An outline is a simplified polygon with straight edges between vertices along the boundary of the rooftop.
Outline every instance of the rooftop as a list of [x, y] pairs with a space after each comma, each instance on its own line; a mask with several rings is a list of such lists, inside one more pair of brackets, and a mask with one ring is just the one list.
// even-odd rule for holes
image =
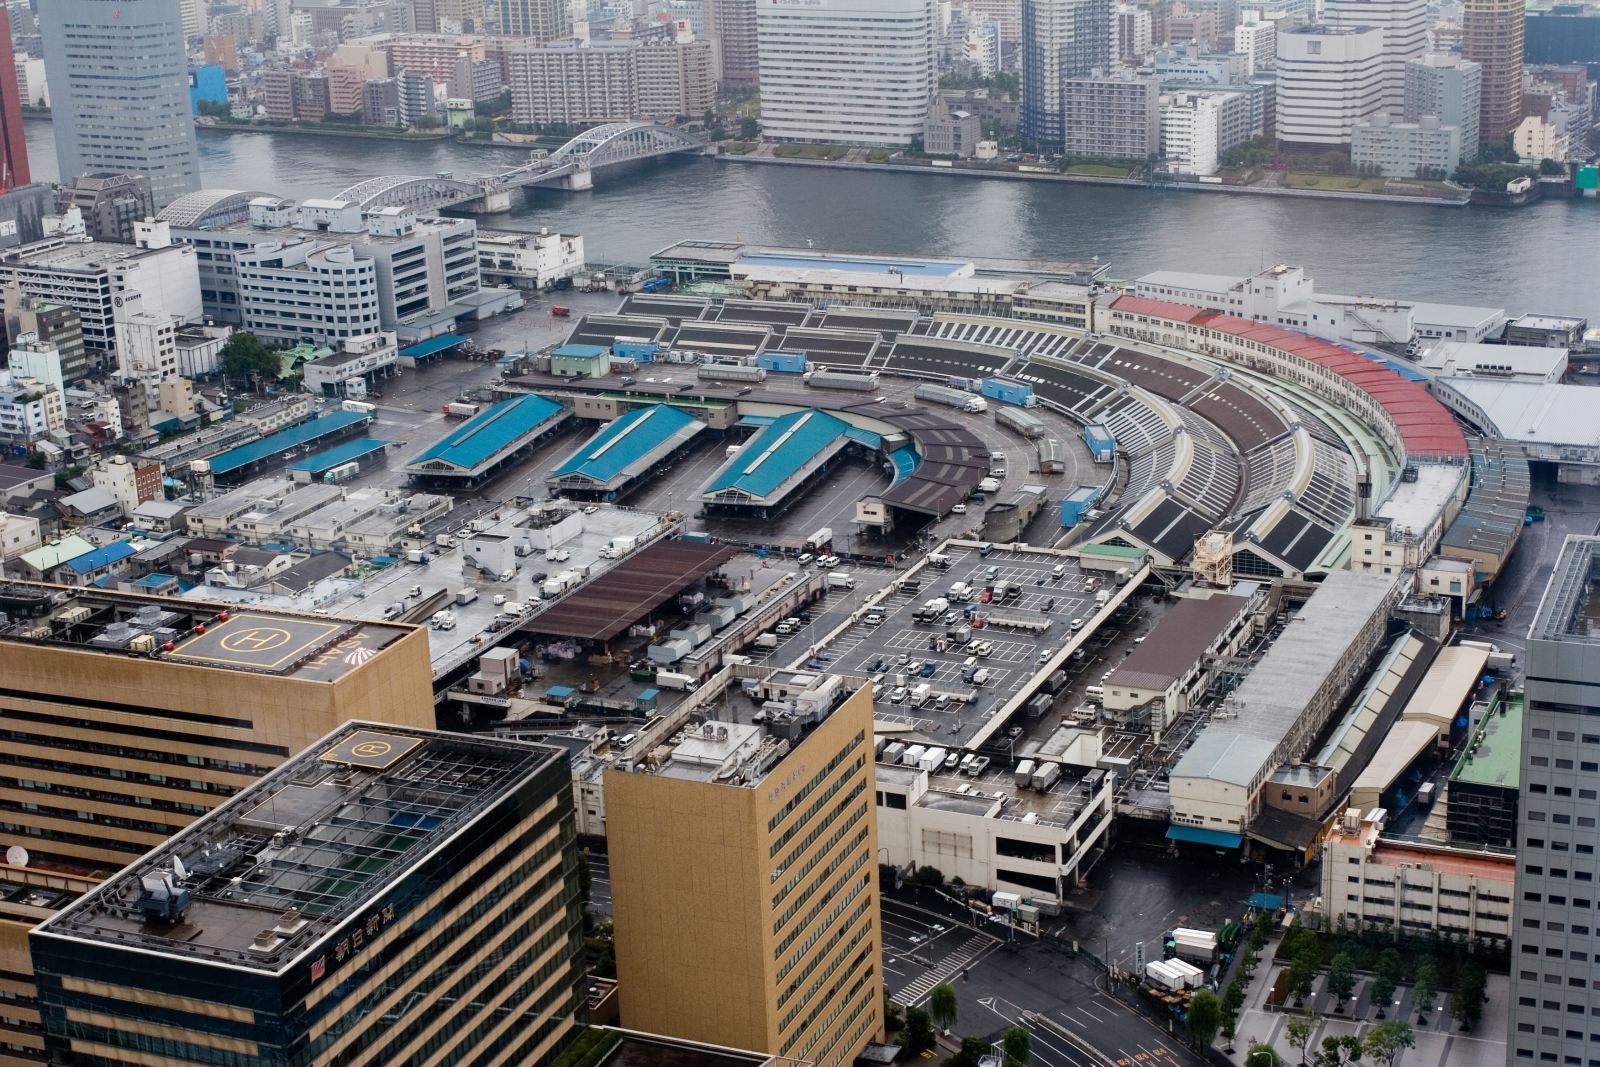
[[551, 479], [584, 478], [600, 486], [609, 485], [614, 479], [635, 476], [665, 453], [677, 448], [705, 429], [705, 424], [686, 412], [666, 404], [657, 404], [628, 412], [607, 424], [550, 473]]
[[307, 681], [332, 682], [344, 677], [408, 634], [414, 627], [258, 609], [232, 611], [196, 601], [19, 582], [0, 583], [0, 614], [11, 621], [0, 629], [0, 644], [22, 644], [165, 661], [198, 667], [271, 675]]
[[1219, 593], [1208, 598], [1182, 598], [1160, 621], [1141, 644], [1112, 672], [1107, 685], [1142, 689], [1164, 689], [1190, 669], [1217, 638], [1250, 605], [1246, 598]]
[[415, 469], [429, 462], [444, 463], [464, 472], [476, 469], [516, 446], [563, 410], [561, 405], [544, 397], [525, 395], [496, 403], [414, 458], [408, 466]]
[[31, 245], [24, 245], [6, 253], [5, 258], [32, 266], [46, 266], [53, 269], [95, 271], [110, 268], [115, 262], [136, 259], [154, 254], [163, 250], [142, 248], [136, 245], [114, 242], [69, 240], [59, 244], [54, 237]]
[[226, 474], [328, 436], [371, 421], [371, 415], [363, 412], [335, 411], [293, 426], [288, 427], [261, 439], [212, 456], [209, 460], [213, 474]]
[[[305, 956], [326, 951], [325, 941], [340, 923], [385, 892], [525, 778], [561, 755], [547, 748], [486, 737], [418, 731], [403, 734], [379, 724], [346, 723], [43, 924], [37, 935], [90, 941], [270, 973], [281, 973]], [[190, 901], [174, 921], [146, 917], [134, 903], [144, 896], [186, 891]]]
[[764, 427], [719, 469], [703, 490], [704, 495], [736, 493], [757, 501], [768, 498], [808, 469], [842, 446], [849, 424], [836, 417], [815, 408], [780, 416]]
[[1600, 538], [1569, 535], [1564, 543], [1530, 630], [1529, 639], [1591, 644], [1600, 639], [1600, 601], [1592, 595], [1600, 582]]
[[629, 556], [584, 586], [581, 596], [568, 597], [531, 620], [524, 628], [533, 632], [607, 642], [739, 553], [731, 547], [675, 540], [657, 542]]
[[303, 471], [319, 474], [343, 463], [360, 459], [385, 448], [390, 442], [384, 440], [367, 437], [360, 437], [340, 444], [297, 461], [289, 466], [289, 471]]
[[1510, 698], [1499, 702], [1479, 724], [1450, 775], [1452, 781], [1517, 790], [1519, 786], [1524, 698], [1519, 694], [1513, 694]]
[[1527, 382], [1456, 376], [1438, 379], [1478, 408], [1492, 424], [1483, 428], [1511, 441], [1556, 445], [1600, 445], [1600, 421], [1594, 418], [1595, 391], [1592, 387], [1551, 382]]
[[1575, 327], [1583, 328], [1588, 324], [1584, 318], [1531, 314], [1520, 316], [1513, 324], [1519, 327], [1532, 329], [1569, 330]]
[[1441, 341], [1422, 354], [1419, 365], [1438, 374], [1486, 376], [1503, 378], [1512, 375], [1558, 376], [1568, 363], [1568, 354], [1565, 349], [1552, 347]]

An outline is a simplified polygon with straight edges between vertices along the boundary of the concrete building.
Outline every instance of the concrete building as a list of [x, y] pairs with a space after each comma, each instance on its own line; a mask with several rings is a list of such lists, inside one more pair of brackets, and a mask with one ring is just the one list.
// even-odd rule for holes
[[1478, 64], [1481, 69], [1481, 91], [1479, 136], [1482, 143], [1498, 143], [1512, 134], [1522, 116], [1522, 89], [1525, 24], [1524, 4], [1519, 0], [1463, 0], [1461, 46], [1463, 58]]
[[949, 107], [942, 97], [935, 97], [924, 132], [924, 151], [931, 155], [947, 155], [966, 159], [974, 154], [977, 144], [982, 138], [982, 123], [980, 118], [972, 112]]
[[[1104, 77], [1112, 70], [1111, 0], [1022, 0], [1022, 70], [1020, 128], [1023, 137], [1051, 150], [1067, 138], [1067, 117], [1071, 107], [1069, 81]], [[1159, 137], [1151, 136], [1152, 150]]]
[[1379, 107], [1390, 116], [1399, 116], [1405, 107], [1406, 65], [1427, 53], [1429, 22], [1427, 0], [1324, 0], [1323, 18], [1326, 25], [1338, 28], [1378, 28], [1383, 32], [1381, 49], [1384, 71]]
[[668, 121], [683, 117], [699, 118], [716, 103], [715, 49], [711, 39], [695, 39], [691, 34], [681, 33], [675, 41], [656, 38], [644, 40], [635, 53], [638, 101], [634, 114], [643, 118]]
[[[59, 173], [69, 179], [85, 173], [139, 173], [148, 177], [157, 207], [201, 186], [189, 95], [186, 44], [177, 3], [143, 0], [109, 4], [98, 0], [53, 0], [38, 12], [53, 113], [61, 120], [55, 133]], [[117, 63], [107, 64], [107, 56], [117, 56]]]
[[132, 244], [135, 240], [135, 223], [153, 215], [156, 211], [150, 180], [142, 174], [97, 174], [80, 175], [63, 185], [58, 203], [61, 211], [76, 207], [82, 216], [86, 234], [91, 240]]
[[1530, 115], [1521, 119], [1513, 131], [1512, 141], [1519, 159], [1525, 162], [1541, 161], [1547, 159], [1564, 162], [1571, 158], [1572, 142], [1571, 137], [1561, 126], [1536, 115]]
[[809, 726], [793, 715], [765, 725], [711, 721], [688, 727], [654, 754], [630, 753], [604, 775], [605, 811], [622, 1007], [633, 1028], [781, 1055], [827, 1067], [851, 1064], [867, 1043], [883, 1034], [871, 688], [846, 693], [836, 678], [811, 675], [768, 681], [808, 705]]
[[549, 1063], [574, 1038], [586, 1001], [577, 854], [565, 756], [555, 748], [357, 721], [341, 725], [233, 799], [44, 922], [31, 936], [49, 1058], [56, 1063], [142, 1062], [150, 1049], [209, 1049], [258, 1063], [309, 1065], [342, 1062], [422, 1063], [435, 1054], [443, 1062]]
[[937, 13], [933, 0], [820, 0], [815, 4], [764, 3], [757, 10], [762, 135], [768, 140], [906, 146], [922, 135], [937, 77]]
[[1403, 115], [1406, 121], [1417, 122], [1427, 115], [1437, 116], [1442, 125], [1459, 127], [1461, 134], [1461, 162], [1471, 162], [1477, 155], [1479, 136], [1482, 70], [1478, 64], [1450, 54], [1429, 53], [1407, 63], [1405, 70], [1405, 93]]
[[1130, 4], [1118, 3], [1113, 11], [1113, 30], [1115, 42], [1114, 54], [1119, 61], [1127, 65], [1135, 65], [1151, 52], [1153, 46], [1152, 17], [1149, 10]]
[[1594, 688], [1600, 681], [1600, 656], [1596, 655], [1594, 591], [1600, 583], [1600, 538], [1569, 536], [1560, 553], [1529, 634], [1520, 782], [1514, 946], [1507, 1062], [1513, 1065], [1588, 1056], [1593, 1049], [1586, 1026], [1578, 1021], [1600, 1013], [1600, 991], [1593, 985], [1595, 942], [1590, 888], [1600, 870], [1597, 860], [1596, 797], [1600, 787], [1600, 728], [1596, 728]]
[[96, 463], [89, 472], [93, 485], [110, 493], [121, 509], [124, 516], [132, 516], [141, 503], [163, 499], [162, 470], [159, 464], [131, 460], [125, 456], [117, 455]]
[[1434, 344], [1419, 357], [1417, 365], [1437, 377], [1479, 377], [1538, 383], [1556, 383], [1563, 380], [1569, 367], [1569, 353], [1565, 348], [1536, 345], [1475, 343], [1443, 341]]
[[1105, 712], [1124, 720], [1130, 712], [1139, 712], [1136, 722], [1148, 721], [1152, 735], [1159, 739], [1169, 724], [1188, 714], [1211, 683], [1214, 665], [1232, 658], [1253, 634], [1251, 595], [1218, 594], [1182, 598], [1151, 631], [1144, 642], [1110, 672], [1102, 684]]
[[1160, 153], [1170, 173], [1210, 176], [1218, 169], [1221, 135], [1222, 101], [1215, 96], [1180, 92], [1162, 94], [1160, 98]]
[[1061, 151], [1069, 158], [1097, 158], [1127, 160], [1146, 160], [1160, 152], [1161, 134], [1160, 85], [1155, 79], [1129, 75], [1121, 77], [1069, 78], [1064, 83]]
[[707, 30], [708, 36], [713, 36], [719, 46], [720, 80], [730, 87], [752, 88], [759, 82], [759, 44], [757, 30], [757, 5], [755, 0], [707, 0], [707, 9], [711, 17], [711, 23]]
[[439, 103], [434, 90], [434, 79], [426, 72], [404, 69], [397, 71], [394, 79], [398, 100], [398, 116], [400, 125], [413, 128], [422, 125], [430, 118], [437, 119], [439, 115]]
[[1280, 142], [1312, 148], [1347, 147], [1353, 139], [1355, 126], [1382, 113], [1387, 71], [1383, 50], [1384, 30], [1377, 28], [1338, 28], [1320, 25], [1296, 26], [1278, 37], [1276, 116], [1276, 136]]
[[30, 378], [26, 378], [10, 370], [0, 371], [0, 438], [18, 445], [26, 445], [42, 440], [53, 431], [65, 429], [65, 405], [62, 393]]
[[0, 570], [8, 562], [36, 548], [42, 543], [40, 521], [34, 517], [7, 513], [0, 509]]
[[31, 379], [56, 390], [64, 392], [68, 380], [64, 372], [62, 352], [55, 344], [39, 340], [35, 334], [20, 334], [7, 356], [8, 369], [19, 378]]
[[1234, 51], [1243, 55], [1246, 61], [1246, 77], [1274, 69], [1276, 64], [1277, 44], [1277, 21], [1260, 18], [1256, 12], [1249, 12], [1244, 15], [1244, 20], [1234, 27]]
[[1574, 317], [1528, 314], [1520, 317], [1507, 325], [1504, 338], [1506, 344], [1554, 347], [1573, 350], [1581, 344], [1588, 326], [1588, 319]]
[[554, 233], [544, 228], [538, 233], [478, 230], [477, 243], [480, 272], [485, 283], [534, 290], [543, 289], [564, 278], [574, 277], [584, 269], [585, 259], [583, 238], [579, 235]]
[[488, 17], [502, 36], [530, 38], [539, 43], [546, 43], [569, 37], [573, 31], [573, 6], [566, 0], [488, 0], [486, 7]]
[[1382, 114], [1355, 125], [1351, 147], [1350, 163], [1356, 172], [1377, 174], [1385, 177], [1442, 180], [1452, 173], [1461, 160], [1463, 137], [1460, 127], [1441, 125], [1437, 116], [1428, 115], [1415, 122], [1395, 122]]
[[1352, 807], [1323, 841], [1321, 870], [1324, 922], [1352, 930], [1374, 930], [1412, 936], [1429, 932], [1466, 939], [1469, 944], [1496, 945], [1510, 941], [1516, 859], [1507, 853], [1387, 839], [1382, 836], [1386, 820], [1385, 809], [1377, 808], [1365, 815]]
[[363, 88], [362, 122], [367, 125], [397, 127], [401, 125], [400, 118], [398, 83], [392, 78], [368, 80]]
[[639, 107], [637, 45], [631, 42], [601, 42], [564, 41], [544, 46], [514, 49], [510, 54], [513, 115], [516, 122], [534, 125], [557, 123], [580, 126], [635, 118]]

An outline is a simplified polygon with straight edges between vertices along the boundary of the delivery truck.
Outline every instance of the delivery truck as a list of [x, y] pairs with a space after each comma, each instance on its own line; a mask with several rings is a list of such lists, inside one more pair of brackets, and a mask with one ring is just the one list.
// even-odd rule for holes
[[827, 585], [829, 589], [842, 589], [849, 590], [855, 588], [855, 579], [847, 572], [838, 571], [827, 574]]

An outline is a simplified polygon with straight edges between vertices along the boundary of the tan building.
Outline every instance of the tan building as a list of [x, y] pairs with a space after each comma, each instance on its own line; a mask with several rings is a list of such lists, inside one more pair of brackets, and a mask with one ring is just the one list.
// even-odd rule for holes
[[636, 55], [638, 103], [636, 114], [653, 119], [669, 119], [679, 116], [699, 117], [715, 103], [717, 84], [714, 71], [714, 49], [711, 40], [664, 41], [654, 40], [643, 43]]
[[[605, 808], [623, 1021], [627, 1027], [805, 1060], [826, 1067], [850, 1064], [867, 1043], [882, 1036], [883, 1024], [871, 690], [843, 694], [838, 678], [794, 675], [796, 710], [762, 726], [737, 721], [697, 724], [648, 753], [628, 753], [626, 764], [605, 772]], [[822, 717], [815, 726], [802, 726], [802, 718]]]
[[92, 879], [0, 862], [0, 1067], [32, 1067], [44, 1061], [44, 1038], [34, 983], [27, 931], [98, 884]]
[[1484, 143], [1499, 143], [1514, 132], [1522, 116], [1522, 88], [1525, 30], [1525, 12], [1522, 0], [1465, 0], [1462, 16], [1462, 54], [1465, 59], [1479, 64], [1481, 69], [1479, 123], [1479, 138]]

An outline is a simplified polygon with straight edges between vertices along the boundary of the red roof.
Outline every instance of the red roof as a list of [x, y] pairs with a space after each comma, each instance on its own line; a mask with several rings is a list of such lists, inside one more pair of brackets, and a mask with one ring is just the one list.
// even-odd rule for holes
[[1408, 456], [1467, 457], [1465, 436], [1450, 412], [1420, 383], [1409, 381], [1391, 369], [1330, 342], [1301, 333], [1207, 309], [1124, 294], [1111, 304], [1114, 310], [1157, 317], [1193, 325], [1274, 347], [1332, 370], [1369, 394], [1395, 420]]

